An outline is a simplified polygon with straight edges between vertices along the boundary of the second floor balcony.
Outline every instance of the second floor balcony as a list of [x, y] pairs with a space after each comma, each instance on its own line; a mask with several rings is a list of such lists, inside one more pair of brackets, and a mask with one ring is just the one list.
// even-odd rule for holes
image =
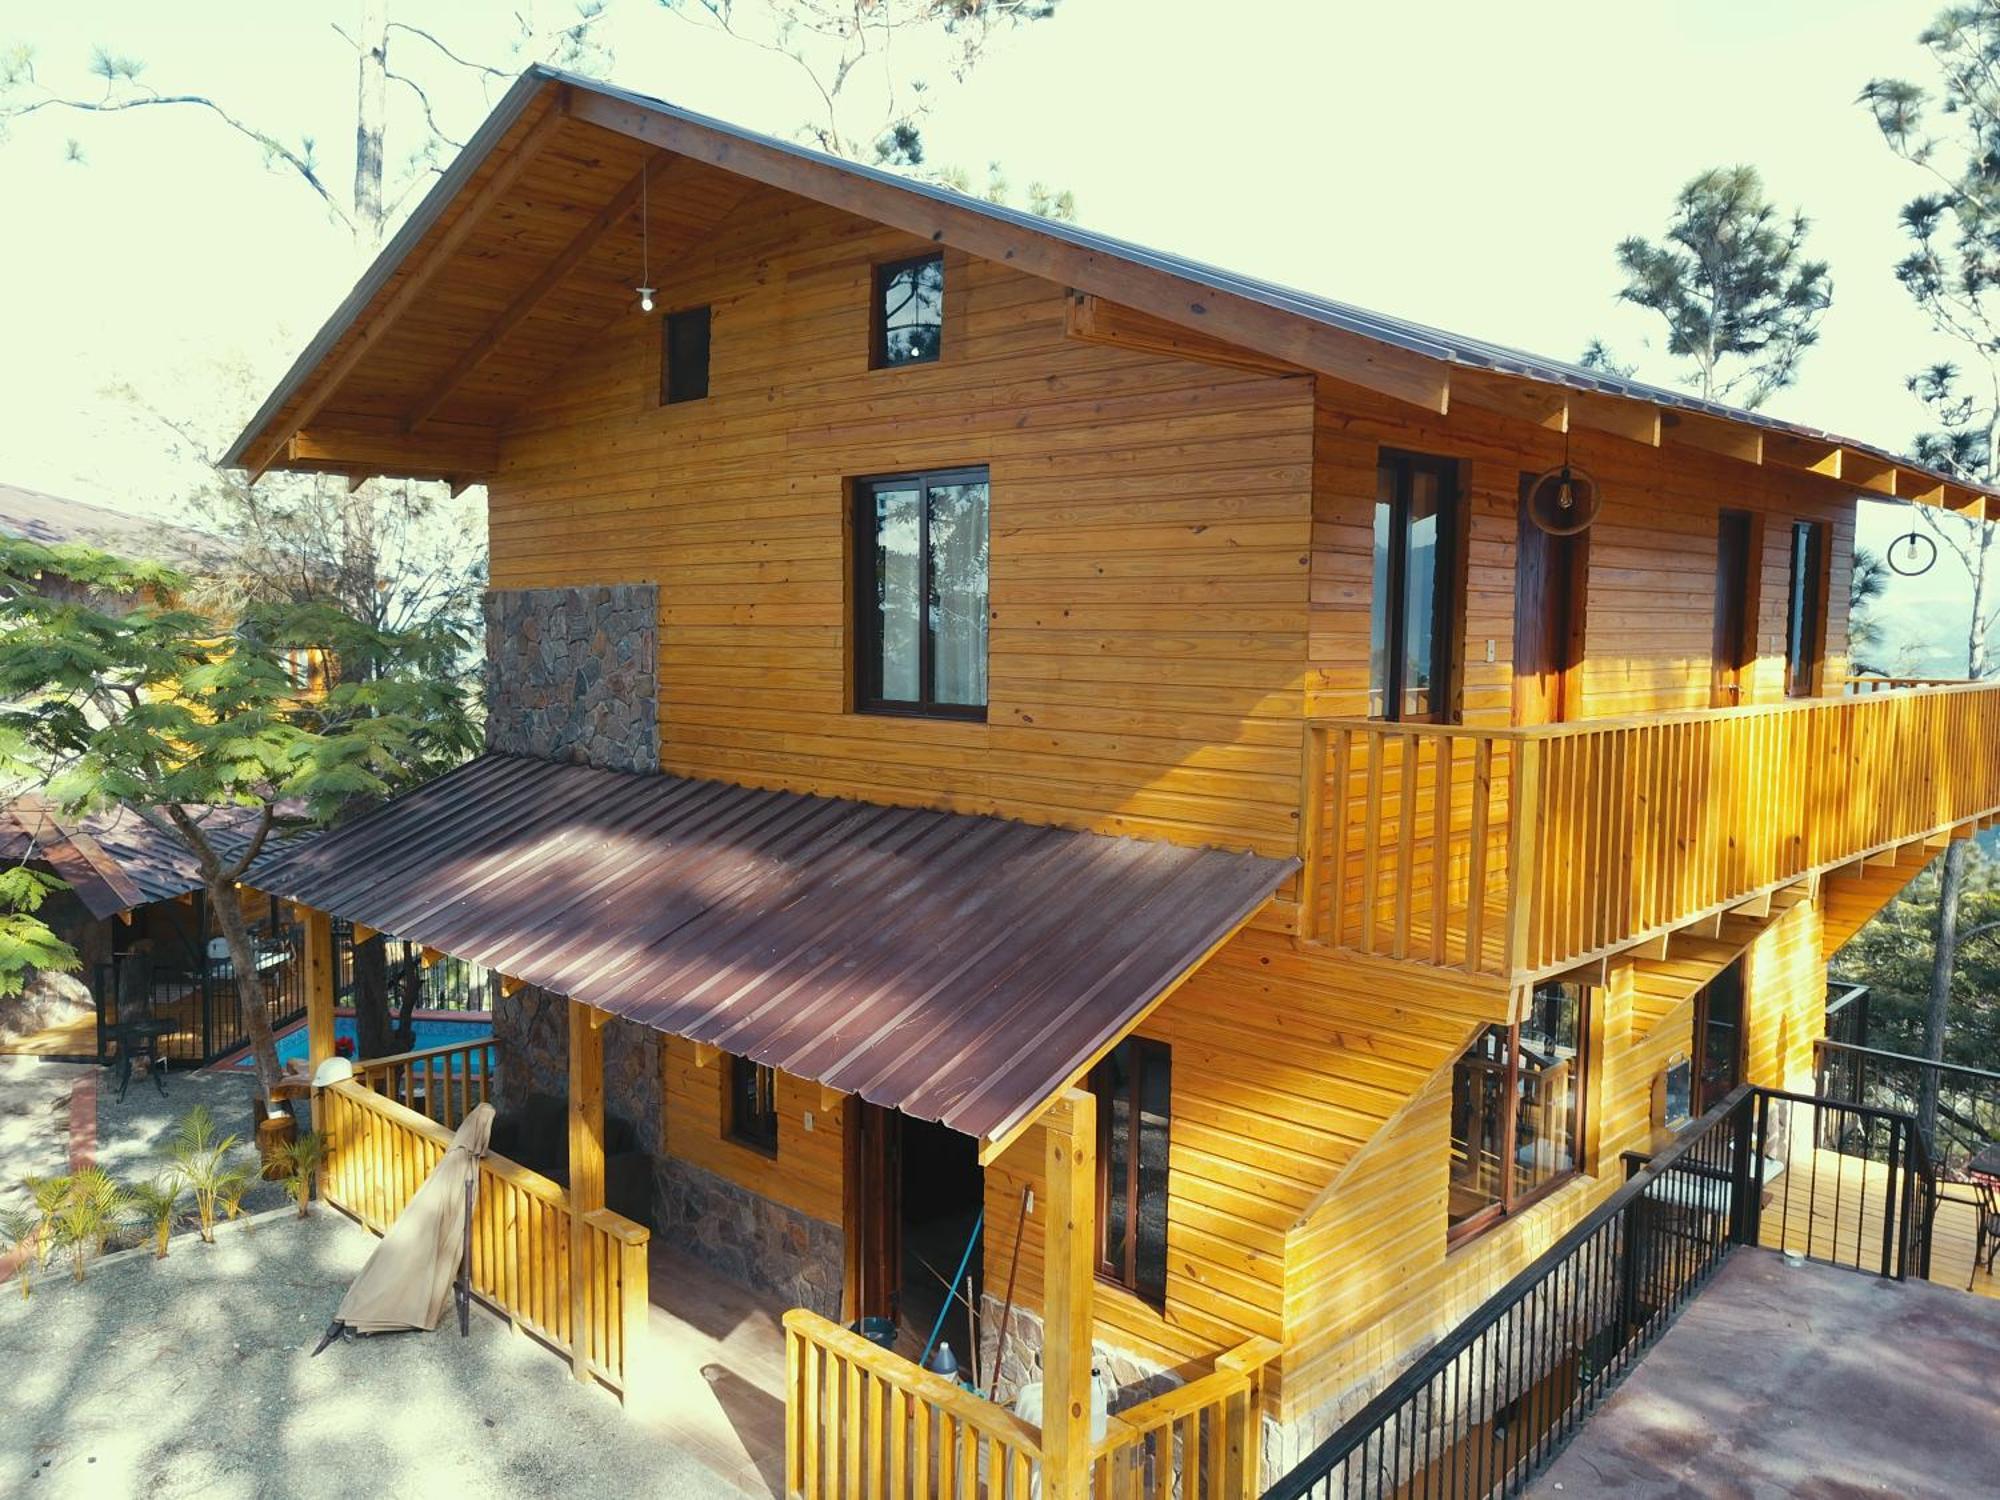
[[1938, 846], [2000, 814], [2000, 684], [1964, 683], [1754, 706], [1512, 729], [1323, 718], [1310, 723], [1301, 929], [1304, 939], [1365, 956], [1453, 971], [1462, 982], [1511, 993], [1738, 911], [1760, 916], [1785, 889], [1870, 862], [1891, 862], [1913, 843]]

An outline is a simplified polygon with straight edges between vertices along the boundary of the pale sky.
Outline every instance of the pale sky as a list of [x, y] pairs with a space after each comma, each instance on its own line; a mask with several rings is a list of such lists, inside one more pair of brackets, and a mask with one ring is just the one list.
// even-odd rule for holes
[[[1932, 339], [1889, 270], [1904, 249], [1895, 214], [1921, 180], [1886, 151], [1855, 93], [1874, 74], [1930, 79], [1916, 36], [1936, 0], [1437, 1], [1420, 7], [1309, 0], [1064, 0], [1059, 15], [1004, 42], [963, 87], [936, 86], [931, 158], [1071, 188], [1089, 226], [1364, 305], [1566, 358], [1599, 333], [1650, 379], [1671, 380], [1644, 313], [1617, 305], [1612, 245], [1625, 233], [1659, 234], [1678, 185], [1706, 166], [1747, 160], [1761, 169], [1776, 200], [1815, 219], [1811, 250], [1832, 263], [1835, 302], [1798, 385], [1771, 402], [1771, 412], [1899, 450], [1923, 420], [1902, 379], [1950, 350]], [[45, 111], [0, 141], [0, 266], [7, 356], [0, 360], [0, 479], [128, 509], [167, 510], [181, 478], [151, 429], [105, 389], [116, 382], [226, 438], [350, 286], [358, 269], [350, 243], [291, 174], [261, 169], [256, 148], [193, 111], [155, 109], [107, 119]], [[76, 92], [93, 43], [143, 58], [156, 88], [201, 90], [289, 143], [313, 134], [328, 182], [344, 198], [351, 172], [354, 59], [332, 27], [353, 17], [355, 2], [0, 0], [0, 49], [28, 42], [44, 81]], [[646, 0], [614, 0], [615, 81], [770, 132], [790, 135], [810, 105], [788, 62], [710, 40]], [[483, 57], [502, 57], [510, 5], [390, 0], [390, 10]], [[437, 95], [461, 130], [477, 121], [480, 94], [469, 78]], [[401, 38], [391, 59], [432, 80], [452, 75]], [[1957, 597], [1946, 564], [1898, 601]], [[87, 164], [64, 161], [67, 138], [79, 141]]]

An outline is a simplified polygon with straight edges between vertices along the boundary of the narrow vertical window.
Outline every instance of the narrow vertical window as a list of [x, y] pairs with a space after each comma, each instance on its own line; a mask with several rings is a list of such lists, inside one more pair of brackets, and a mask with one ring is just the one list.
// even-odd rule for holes
[[741, 1057], [730, 1056], [728, 1072], [728, 1118], [727, 1133], [730, 1139], [768, 1155], [775, 1155], [778, 1147], [778, 1127], [774, 1070]]
[[1824, 522], [1795, 521], [1791, 536], [1787, 639], [1787, 696], [1808, 697], [1817, 694], [1824, 643], [1824, 614], [1827, 562]]
[[1534, 990], [1528, 1019], [1515, 1026], [1490, 1026], [1483, 1029], [1454, 1066], [1450, 1126], [1450, 1159], [1447, 1219], [1449, 1237], [1455, 1241], [1529, 1205], [1582, 1169], [1585, 1118], [1584, 1095], [1590, 1010], [1588, 989], [1577, 984], [1545, 983]]
[[705, 305], [670, 313], [663, 319], [662, 404], [672, 404], [705, 398], [709, 391], [711, 308]]
[[938, 360], [942, 348], [944, 271], [942, 254], [932, 254], [875, 268], [871, 363], [876, 369]]
[[1370, 716], [1396, 720], [1448, 721], [1452, 715], [1456, 658], [1458, 551], [1461, 527], [1455, 464], [1449, 460], [1385, 450], [1380, 459], [1374, 521], [1373, 589], [1371, 597]]
[[1099, 1276], [1131, 1290], [1157, 1307], [1165, 1304], [1171, 1090], [1171, 1049], [1157, 1041], [1127, 1037], [1092, 1072], [1090, 1082], [1097, 1101], [1098, 1221], [1101, 1228]]
[[987, 704], [989, 487], [986, 470], [975, 469], [870, 480], [857, 483], [855, 517], [856, 597], [856, 704], [860, 709], [983, 718]]

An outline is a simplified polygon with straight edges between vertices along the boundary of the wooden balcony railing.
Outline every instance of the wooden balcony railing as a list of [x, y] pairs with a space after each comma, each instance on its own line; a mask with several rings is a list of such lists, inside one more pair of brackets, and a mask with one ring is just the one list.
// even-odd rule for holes
[[2000, 812], [2000, 685], [1966, 685], [1514, 730], [1327, 719], [1310, 725], [1302, 936], [1358, 953], [1452, 969], [1512, 987], [1571, 968], [1753, 900], [1794, 880]]
[[1041, 1430], [990, 1401], [806, 1310], [786, 1313], [787, 1370], [786, 1494], [830, 1500], [1120, 1500], [1181, 1495], [1190, 1500], [1251, 1500], [1259, 1493], [1260, 1413], [1263, 1370], [1281, 1352], [1276, 1342], [1258, 1338], [1215, 1359], [1213, 1372], [1109, 1418], [1105, 1435], [1067, 1484], [1044, 1452]]
[[489, 1035], [475, 1040], [366, 1060], [355, 1064], [354, 1080], [374, 1093], [392, 1100], [452, 1131], [477, 1104], [488, 1101], [495, 1064], [494, 1043]]
[[1965, 685], [1971, 679], [1934, 677], [1892, 676], [1869, 674], [1848, 677], [1846, 686], [1850, 695], [1921, 688]]
[[[632, 1401], [648, 1314], [647, 1229], [605, 1209], [583, 1214], [583, 1275], [573, 1279], [570, 1258], [571, 1211], [566, 1190], [547, 1178], [497, 1155], [483, 1157], [472, 1239], [474, 1294], [518, 1326], [571, 1355], [581, 1370]], [[387, 1232], [450, 1145], [452, 1131], [355, 1081], [342, 1081], [321, 1091], [322, 1123], [331, 1143], [323, 1180], [324, 1196], [379, 1234]]]

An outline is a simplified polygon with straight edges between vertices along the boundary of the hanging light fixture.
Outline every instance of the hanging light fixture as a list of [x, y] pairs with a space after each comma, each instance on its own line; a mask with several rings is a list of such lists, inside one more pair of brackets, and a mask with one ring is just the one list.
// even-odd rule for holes
[[641, 207], [642, 261], [641, 284], [635, 288], [641, 313], [652, 313], [654, 306], [654, 293], [656, 289], [650, 284], [649, 219], [648, 183], [650, 163], [641, 172]]

